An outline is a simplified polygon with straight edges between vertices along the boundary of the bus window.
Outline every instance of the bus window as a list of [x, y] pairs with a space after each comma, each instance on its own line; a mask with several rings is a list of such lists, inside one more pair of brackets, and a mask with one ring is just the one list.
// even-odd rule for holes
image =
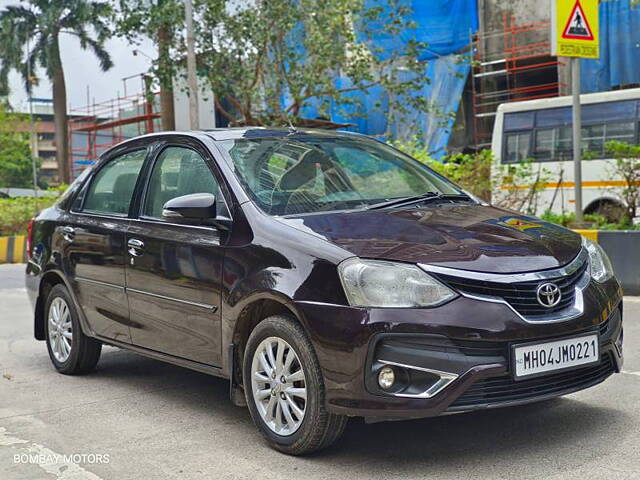
[[570, 107], [563, 107], [561, 108], [554, 108], [546, 110], [541, 110], [537, 112], [536, 119], [536, 127], [545, 127], [566, 126], [572, 124], [572, 111]]
[[635, 122], [625, 122], [621, 123], [611, 123], [606, 125], [606, 131], [605, 133], [606, 141], [621, 141], [629, 143], [635, 143], [635, 131], [636, 127]]
[[523, 112], [506, 114], [504, 122], [505, 122], [504, 131], [524, 130], [528, 130], [533, 128], [534, 124], [534, 112], [530, 111], [531, 112]]
[[636, 118], [636, 109], [637, 102], [635, 101], [623, 101], [604, 103], [599, 103], [583, 105], [582, 110], [582, 115], [583, 123], [603, 123], [614, 122], [624, 120], [632, 120]]
[[508, 134], [506, 137], [506, 154], [503, 163], [516, 163], [529, 158], [530, 133], [526, 132], [524, 133], [518, 133]]
[[599, 125], [593, 125], [582, 127], [582, 151], [589, 152], [598, 156], [602, 155], [604, 152], [604, 133], [605, 129], [603, 124]]
[[570, 127], [560, 127], [558, 128], [538, 129], [535, 133], [535, 141], [533, 158], [537, 161], [554, 161], [570, 159], [572, 148], [572, 133]]
[[635, 122], [619, 122], [615, 123], [591, 125], [583, 127], [582, 132], [583, 141], [582, 146], [583, 151], [592, 153], [597, 157], [602, 157], [605, 153], [605, 143], [611, 141], [621, 141], [629, 143], [635, 143]]

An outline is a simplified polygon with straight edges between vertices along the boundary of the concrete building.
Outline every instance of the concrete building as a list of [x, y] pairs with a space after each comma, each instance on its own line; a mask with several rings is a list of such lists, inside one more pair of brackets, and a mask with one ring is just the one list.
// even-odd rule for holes
[[[34, 99], [32, 105], [34, 120], [33, 125], [34, 133], [31, 137], [31, 144], [32, 154], [41, 160], [41, 165], [39, 174], [39, 178], [49, 184], [57, 183], [58, 179], [57, 175], [56, 148], [54, 141], [54, 134], [55, 130], [53, 118], [53, 106], [50, 100], [44, 100]], [[30, 129], [29, 123], [16, 126], [19, 130]], [[28, 108], [27, 111], [22, 111], [16, 112], [25, 115], [29, 115]]]

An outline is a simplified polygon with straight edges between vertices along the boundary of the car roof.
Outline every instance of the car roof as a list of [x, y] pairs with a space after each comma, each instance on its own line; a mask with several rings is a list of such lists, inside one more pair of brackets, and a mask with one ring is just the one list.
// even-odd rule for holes
[[270, 127], [233, 127], [231, 128], [220, 128], [205, 130], [179, 131], [162, 131], [145, 134], [128, 139], [110, 148], [101, 154], [99, 158], [103, 158], [108, 155], [113, 151], [127, 145], [138, 141], [142, 139], [151, 139], [172, 136], [184, 136], [196, 138], [202, 138], [204, 135], [214, 141], [265, 138], [281, 138], [293, 135], [303, 135], [319, 137], [333, 138], [337, 137], [350, 138], [364, 135], [354, 132], [332, 130], [304, 128], [297, 129]]
[[206, 135], [217, 141], [243, 139], [271, 137], [283, 137], [298, 134], [325, 137], [348, 137], [359, 134], [345, 131], [319, 129], [301, 128], [262, 127], [235, 127], [233, 128], [220, 128], [201, 131]]

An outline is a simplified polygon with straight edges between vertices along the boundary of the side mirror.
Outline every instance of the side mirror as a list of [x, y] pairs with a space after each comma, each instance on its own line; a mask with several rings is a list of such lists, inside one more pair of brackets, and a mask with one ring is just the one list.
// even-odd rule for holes
[[163, 218], [174, 220], [180, 219], [195, 220], [201, 221], [215, 219], [216, 215], [216, 200], [215, 196], [209, 193], [197, 193], [173, 198], [164, 204], [162, 214]]

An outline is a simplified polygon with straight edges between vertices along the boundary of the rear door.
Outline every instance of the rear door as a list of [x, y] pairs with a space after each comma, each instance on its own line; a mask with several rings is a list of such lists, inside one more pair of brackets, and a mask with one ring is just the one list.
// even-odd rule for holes
[[180, 143], [166, 144], [159, 148], [150, 168], [145, 192], [140, 202], [140, 216], [130, 226], [127, 233], [128, 244], [126, 278], [132, 325], [132, 342], [136, 345], [209, 365], [221, 366], [221, 284], [224, 250], [221, 244], [222, 233], [214, 227], [177, 224], [162, 218], [162, 207], [168, 201], [179, 196], [196, 193], [210, 193], [216, 195], [219, 212], [228, 216], [213, 160], [208, 152], [192, 140], [185, 139]]
[[135, 188], [147, 153], [146, 148], [137, 148], [121, 151], [104, 163], [92, 177], [76, 199], [68, 217], [69, 221], [59, 227], [59, 233], [65, 246], [63, 267], [92, 330], [99, 336], [124, 342], [130, 343], [128, 303], [125, 292], [125, 235], [129, 222], [129, 213]]

